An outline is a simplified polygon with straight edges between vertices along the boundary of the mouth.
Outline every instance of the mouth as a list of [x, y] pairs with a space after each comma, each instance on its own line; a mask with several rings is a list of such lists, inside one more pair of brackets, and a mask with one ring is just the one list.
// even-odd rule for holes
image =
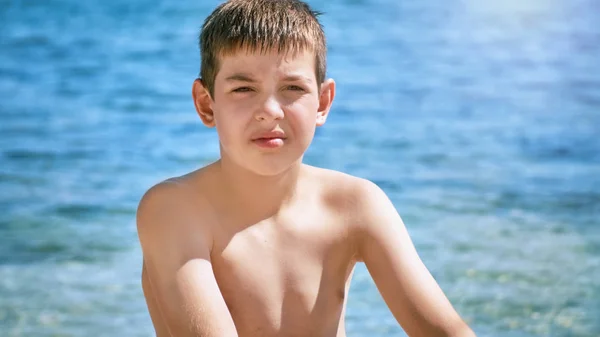
[[261, 148], [268, 149], [275, 149], [283, 146], [287, 137], [283, 131], [278, 129], [279, 130], [274, 130], [260, 133], [253, 137], [252, 138], [252, 142], [256, 145]]
[[254, 144], [255, 144], [261, 148], [273, 149], [281, 147], [284, 145], [285, 138], [279, 137], [261, 137], [252, 140]]
[[275, 130], [264, 132], [257, 134], [253, 137], [252, 138], [253, 141], [258, 140], [279, 139], [285, 139], [286, 137], [285, 133], [282, 130], [278, 129], [276, 130]]
[[275, 149], [283, 146], [287, 137], [281, 129], [277, 128], [278, 129], [267, 131], [261, 132], [252, 137], [252, 142], [261, 148], [268, 149]]

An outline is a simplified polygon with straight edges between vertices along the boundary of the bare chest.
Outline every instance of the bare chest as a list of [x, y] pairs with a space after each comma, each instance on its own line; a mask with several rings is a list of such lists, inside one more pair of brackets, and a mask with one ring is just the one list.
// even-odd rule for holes
[[349, 243], [340, 225], [299, 220], [285, 223], [262, 222], [248, 227], [243, 230], [218, 237], [212, 257], [213, 268], [221, 291], [233, 318], [240, 336], [344, 336], [343, 315], [351, 273], [353, 267], [352, 254]]

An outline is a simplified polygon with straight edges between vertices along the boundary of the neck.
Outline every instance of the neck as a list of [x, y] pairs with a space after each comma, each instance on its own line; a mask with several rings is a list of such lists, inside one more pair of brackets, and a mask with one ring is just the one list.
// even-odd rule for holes
[[297, 190], [297, 183], [300, 175], [301, 165], [301, 159], [285, 171], [279, 174], [271, 176], [265, 176], [257, 174], [238, 165], [233, 162], [226, 157], [222, 157], [217, 163], [220, 169], [221, 183], [223, 190], [228, 192], [231, 204], [240, 207], [240, 211], [242, 210], [247, 211], [260, 218], [267, 218], [276, 214], [291, 202], [296, 194]]

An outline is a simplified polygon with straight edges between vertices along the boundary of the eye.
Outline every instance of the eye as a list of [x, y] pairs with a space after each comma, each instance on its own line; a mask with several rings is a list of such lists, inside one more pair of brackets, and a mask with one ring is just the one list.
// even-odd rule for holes
[[305, 91], [302, 87], [295, 85], [294, 85], [287, 86], [286, 90], [299, 91]]
[[240, 88], [236, 88], [231, 91], [233, 92], [240, 93], [253, 91], [253, 89], [249, 87], [238, 87]]

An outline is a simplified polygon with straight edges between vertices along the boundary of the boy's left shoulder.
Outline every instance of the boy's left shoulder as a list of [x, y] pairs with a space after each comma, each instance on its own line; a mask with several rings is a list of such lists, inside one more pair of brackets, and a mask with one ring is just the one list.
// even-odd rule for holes
[[331, 214], [343, 224], [344, 229], [351, 239], [355, 250], [354, 257], [355, 261], [364, 261], [364, 248], [368, 238], [375, 238], [374, 242], [380, 242], [379, 238], [394, 234], [395, 230], [404, 225], [392, 202], [381, 188], [370, 180], [331, 170], [320, 169], [313, 174], [319, 182], [321, 193], [321, 201], [325, 210]]
[[321, 188], [323, 199], [327, 205], [333, 207], [339, 211], [350, 212], [354, 213], [366, 211], [382, 201], [389, 202], [388, 198], [384, 191], [377, 185], [373, 182], [367, 179], [358, 177], [338, 171], [327, 169], [311, 167], [314, 172], [314, 176]]

